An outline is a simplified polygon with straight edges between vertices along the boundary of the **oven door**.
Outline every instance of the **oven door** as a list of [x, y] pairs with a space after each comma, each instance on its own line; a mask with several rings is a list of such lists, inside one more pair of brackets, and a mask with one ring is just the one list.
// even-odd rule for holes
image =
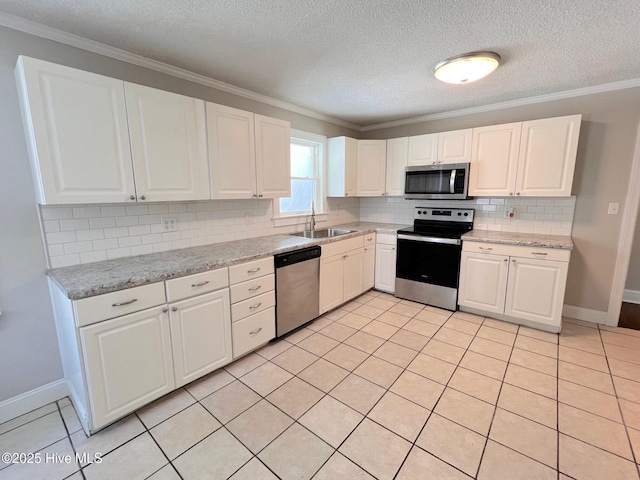
[[460, 239], [437, 238], [398, 234], [396, 277], [408, 280], [453, 288], [457, 289], [459, 276], [461, 253], [461, 243]]

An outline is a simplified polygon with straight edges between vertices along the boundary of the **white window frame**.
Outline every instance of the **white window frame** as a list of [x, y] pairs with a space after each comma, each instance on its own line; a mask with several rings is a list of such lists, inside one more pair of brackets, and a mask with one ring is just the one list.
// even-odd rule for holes
[[[299, 130], [292, 129], [290, 136], [292, 140], [296, 139], [300, 140], [313, 142], [319, 144], [318, 164], [318, 176], [320, 187], [315, 204], [316, 222], [326, 222], [329, 214], [325, 212], [327, 203], [326, 194], [327, 137], [325, 136]], [[306, 213], [286, 213], [280, 212], [280, 198], [274, 198], [272, 203], [273, 207], [273, 221], [275, 227], [304, 224], [309, 222], [310, 212]]]

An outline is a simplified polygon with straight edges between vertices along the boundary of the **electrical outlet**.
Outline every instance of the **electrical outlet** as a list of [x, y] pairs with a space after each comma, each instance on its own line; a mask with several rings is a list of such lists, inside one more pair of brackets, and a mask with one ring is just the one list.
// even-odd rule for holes
[[607, 213], [611, 215], [617, 215], [619, 212], [619, 203], [609, 203], [608, 207], [608, 211]]
[[503, 218], [506, 219], [514, 219], [516, 215], [516, 211], [515, 208], [511, 207], [509, 208], [505, 208], [503, 212]]
[[164, 216], [162, 217], [161, 218], [161, 223], [165, 232], [170, 231], [177, 231], [178, 229], [178, 217], [174, 216]]

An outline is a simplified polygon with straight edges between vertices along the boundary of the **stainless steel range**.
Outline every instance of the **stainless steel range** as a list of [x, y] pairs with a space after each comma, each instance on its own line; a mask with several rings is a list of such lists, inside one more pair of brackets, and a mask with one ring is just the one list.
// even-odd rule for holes
[[415, 207], [413, 227], [398, 230], [398, 234], [395, 296], [414, 301], [450, 310], [457, 310], [457, 296], [462, 246], [461, 236], [473, 228], [474, 209], [443, 209]]

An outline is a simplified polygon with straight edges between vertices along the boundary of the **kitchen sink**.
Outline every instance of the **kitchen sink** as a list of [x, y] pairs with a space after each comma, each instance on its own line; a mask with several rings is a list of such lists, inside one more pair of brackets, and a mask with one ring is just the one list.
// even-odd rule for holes
[[329, 228], [331, 229], [326, 229], [293, 233], [291, 235], [314, 239], [321, 238], [329, 238], [347, 234], [356, 232], [355, 231], [346, 229], [339, 229]]

